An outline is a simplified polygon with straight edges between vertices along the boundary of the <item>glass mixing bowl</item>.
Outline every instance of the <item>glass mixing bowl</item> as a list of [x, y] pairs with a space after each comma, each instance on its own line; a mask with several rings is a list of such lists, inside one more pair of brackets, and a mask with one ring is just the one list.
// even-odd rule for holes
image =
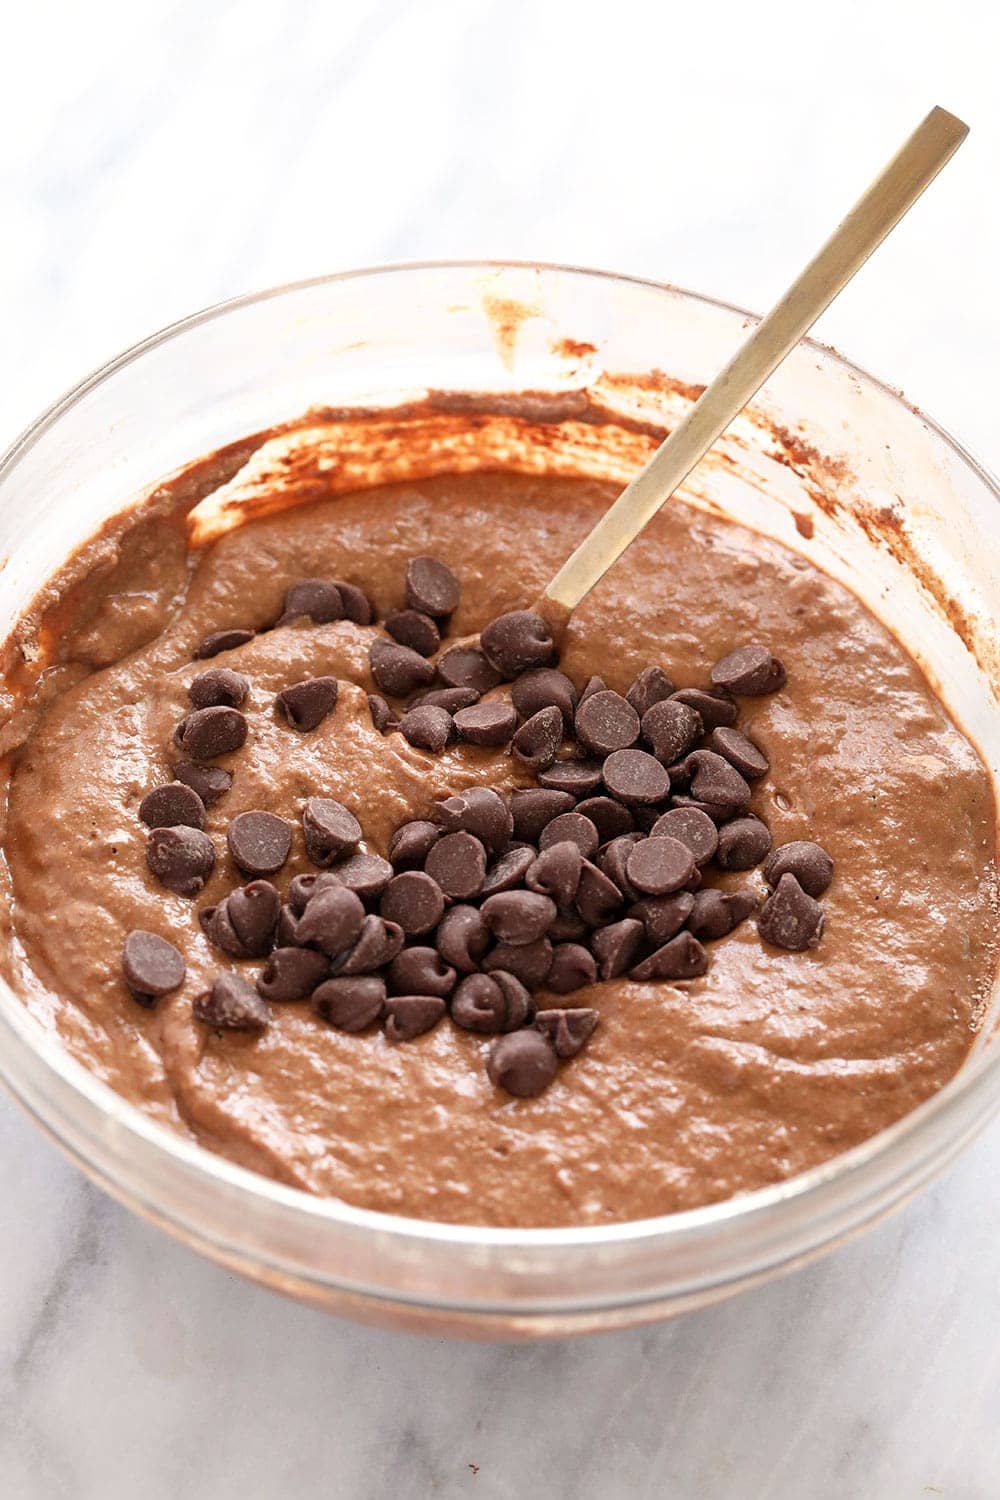
[[[122, 355], [55, 404], [13, 445], [0, 467], [0, 633], [5, 634], [35, 592], [77, 543], [172, 470], [231, 441], [312, 408], [390, 405], [432, 391], [565, 393], [565, 420], [484, 425], [483, 449], [454, 456], [465, 467], [505, 463], [627, 478], [652, 443], [641, 422], [670, 423], [728, 358], [751, 320], [741, 311], [664, 286], [571, 268], [500, 264], [437, 264], [370, 270], [312, 281], [237, 300], [179, 323]], [[982, 1127], [1000, 1104], [1000, 1056], [991, 1044], [996, 1003], [965, 1066], [943, 1090], [890, 1129], [808, 1173], [758, 1192], [691, 1212], [608, 1227], [525, 1231], [456, 1227], [383, 1215], [306, 1195], [241, 1169], [152, 1123], [91, 1075], [0, 984], [0, 1076], [20, 1103], [97, 1183], [192, 1247], [262, 1282], [334, 1310], [423, 1329], [493, 1337], [557, 1335], [657, 1319], [720, 1298], [800, 1264], [878, 1219], [930, 1180]], [[823, 347], [803, 342], [688, 485], [688, 498], [783, 540], [846, 582], [907, 642], [997, 778], [1000, 755], [1000, 586], [996, 484], [957, 443], [892, 391]], [[631, 422], [597, 428], [580, 419], [575, 393], [583, 389]]]

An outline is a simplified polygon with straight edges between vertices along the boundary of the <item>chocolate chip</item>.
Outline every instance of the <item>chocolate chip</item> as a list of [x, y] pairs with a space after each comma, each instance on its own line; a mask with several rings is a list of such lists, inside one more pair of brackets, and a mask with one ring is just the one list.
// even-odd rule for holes
[[181, 896], [194, 896], [203, 888], [215, 865], [215, 850], [211, 840], [204, 832], [185, 826], [152, 829], [147, 844], [147, 862], [151, 871], [167, 889]]
[[582, 867], [580, 883], [575, 900], [576, 911], [591, 927], [601, 926], [622, 905], [622, 893], [612, 880], [602, 871], [586, 860]]
[[381, 856], [365, 852], [359, 852], [338, 863], [331, 872], [344, 885], [355, 892], [363, 901], [372, 900], [385, 888], [394, 873], [392, 866]]
[[691, 780], [691, 795], [696, 801], [735, 811], [746, 807], [751, 797], [750, 788], [738, 771], [723, 757], [710, 750], [697, 750], [688, 755], [685, 765]]
[[582, 867], [582, 856], [580, 846], [571, 840], [564, 840], [547, 846], [531, 864], [525, 875], [526, 884], [531, 891], [551, 897], [558, 906], [569, 906], [575, 896], [579, 884]]
[[457, 607], [460, 599], [460, 587], [457, 577], [446, 564], [430, 556], [420, 556], [410, 560], [406, 570], [405, 589], [407, 602], [412, 609], [421, 611], [436, 618], [445, 618], [451, 615]]
[[483, 884], [481, 893], [483, 897], [521, 885], [536, 856], [536, 850], [531, 845], [516, 845], [508, 850], [489, 866]]
[[376, 684], [383, 692], [394, 697], [406, 697], [419, 689], [428, 687], [434, 679], [435, 669], [425, 658], [409, 648], [389, 640], [377, 639], [372, 643], [369, 653], [370, 669]]
[[345, 957], [338, 960], [336, 970], [338, 974], [350, 975], [375, 971], [390, 963], [402, 949], [404, 941], [403, 931], [396, 923], [375, 915], [369, 915], [364, 918], [360, 935]]
[[467, 646], [454, 646], [443, 653], [437, 664], [437, 674], [446, 687], [471, 689], [480, 694], [488, 692], [499, 684], [502, 678], [479, 648]]
[[719, 832], [716, 860], [724, 870], [746, 870], [758, 865], [767, 855], [771, 847], [771, 835], [766, 825], [757, 817], [750, 816], [737, 819], [725, 825]]
[[187, 826], [197, 829], [204, 828], [205, 808], [201, 798], [191, 787], [179, 781], [174, 781], [154, 788], [144, 796], [139, 806], [139, 816], [141, 821], [151, 828]]
[[325, 980], [312, 993], [312, 1006], [315, 1013], [330, 1025], [350, 1033], [359, 1033], [382, 1017], [387, 988], [380, 977], [373, 975], [358, 975]]
[[190, 761], [182, 761], [173, 765], [173, 774], [176, 780], [188, 786], [199, 796], [206, 807], [217, 801], [231, 789], [233, 779], [231, 773], [219, 767], [203, 765]]
[[285, 903], [280, 908], [275, 937], [275, 947], [297, 946], [298, 941], [298, 919], [293, 908], [290, 903]]
[[411, 707], [426, 706], [441, 707], [454, 716], [460, 711], [474, 705], [479, 701], [480, 695], [475, 689], [463, 687], [446, 687], [427, 691], [418, 695], [411, 703]]
[[551, 790], [565, 791], [576, 797], [590, 797], [602, 784], [602, 762], [597, 760], [573, 760], [557, 760], [551, 767], [539, 773], [537, 779], [540, 787]]
[[295, 583], [285, 594], [282, 615], [277, 623], [282, 624], [299, 617], [308, 616], [316, 624], [335, 622], [345, 618], [345, 611], [343, 597], [337, 584], [331, 581], [315, 578], [308, 578]]
[[674, 690], [674, 684], [658, 665], [650, 665], [643, 669], [627, 691], [626, 697], [641, 719], [652, 706], [670, 697]]
[[247, 736], [247, 721], [243, 714], [235, 709], [222, 705], [193, 711], [178, 724], [174, 737], [178, 747], [195, 760], [208, 760], [237, 750], [244, 744]]
[[545, 850], [554, 845], [568, 840], [576, 844], [584, 858], [590, 859], [597, 851], [599, 844], [599, 835], [593, 822], [588, 818], [575, 811], [564, 813], [550, 820], [542, 830], [539, 840], [540, 849]]
[[252, 876], [262, 876], [276, 873], [284, 864], [291, 850], [292, 830], [286, 821], [274, 814], [259, 809], [237, 814], [227, 828], [227, 844], [232, 857], [241, 870]]
[[[441, 888], [430, 874], [419, 871], [407, 871], [394, 876], [387, 885], [380, 899], [379, 911], [383, 917], [398, 924], [407, 937], [419, 936], [436, 927], [444, 912], [445, 898]], [[459, 834], [450, 838], [469, 839], [469, 835]]]
[[498, 943], [484, 958], [481, 966], [485, 972], [503, 971], [514, 975], [532, 992], [543, 985], [550, 969], [554, 950], [552, 941], [546, 936], [525, 944], [505, 942]]
[[577, 804], [576, 812], [593, 823], [597, 831], [600, 845], [634, 831], [634, 810], [610, 797], [604, 795], [586, 798]]
[[481, 910], [488, 927], [498, 940], [518, 946], [532, 942], [544, 935], [556, 915], [556, 904], [547, 897], [533, 892], [516, 890], [494, 894], [484, 901]]
[[512, 791], [510, 799], [510, 810], [513, 821], [512, 830], [514, 838], [532, 843], [537, 843], [545, 827], [556, 817], [572, 810], [575, 805], [575, 798], [567, 792], [537, 788]]
[[803, 951], [818, 946], [824, 927], [824, 913], [821, 905], [804, 891], [793, 873], [785, 873], [780, 878], [776, 888], [763, 907], [758, 924], [760, 936], [775, 946], [791, 951]]
[[582, 1007], [570, 1009], [549, 1008], [539, 1012], [535, 1020], [535, 1027], [552, 1045], [558, 1058], [565, 1060], [575, 1056], [580, 1052], [596, 1028], [599, 1018], [597, 1010]]
[[695, 859], [687, 845], [669, 836], [648, 837], [634, 846], [627, 859], [626, 870], [630, 883], [639, 890], [652, 895], [664, 895], [677, 891], [691, 879], [696, 870]]
[[244, 958], [250, 956], [241, 940], [233, 929], [229, 916], [228, 901], [225, 900], [217, 905], [203, 908], [198, 913], [199, 922], [207, 938], [212, 944], [231, 956], [238, 958]]
[[386, 1000], [384, 1010], [384, 1028], [386, 1037], [392, 1042], [408, 1041], [431, 1030], [445, 1014], [445, 1002], [440, 998], [428, 996], [395, 996]]
[[244, 675], [223, 667], [216, 667], [202, 672], [194, 677], [188, 689], [188, 697], [196, 709], [221, 705], [237, 708], [241, 707], [249, 693], [249, 681]]
[[360, 937], [365, 919], [365, 912], [360, 896], [343, 886], [329, 884], [317, 889], [309, 900], [296, 926], [296, 944], [315, 946], [331, 958], [339, 957], [354, 945]]
[[435, 843], [425, 861], [425, 871], [451, 899], [465, 901], [479, 894], [483, 886], [486, 868], [486, 854], [482, 842], [471, 833], [460, 831], [455, 833], [446, 834]]
[[416, 748], [422, 749], [434, 754], [440, 754], [451, 741], [455, 734], [455, 725], [451, 716], [445, 709], [428, 705], [424, 705], [409, 709], [401, 718], [399, 728], [405, 739]]
[[629, 916], [642, 921], [648, 943], [658, 948], [667, 942], [679, 932], [693, 909], [694, 897], [690, 892], [683, 891], [673, 895], [649, 898], [635, 904], [630, 910]]
[[340, 593], [345, 619], [360, 625], [369, 625], [374, 620], [374, 610], [367, 596], [359, 586], [341, 579], [336, 579], [331, 581]]
[[513, 827], [511, 812], [503, 798], [490, 788], [472, 787], [436, 803], [432, 815], [447, 833], [461, 831], [470, 833], [480, 840], [489, 854], [497, 855], [503, 852], [511, 835]]
[[193, 1003], [193, 1013], [196, 1019], [213, 1029], [257, 1033], [264, 1031], [271, 1022], [272, 1016], [268, 1004], [242, 976], [232, 973], [220, 973], [215, 979], [210, 990], [198, 996]]
[[511, 692], [513, 706], [527, 720], [544, 708], [555, 707], [559, 709], [566, 729], [572, 729], [577, 703], [577, 694], [574, 684], [565, 674], [555, 669], [542, 667], [526, 671], [514, 681]]
[[340, 886], [341, 882], [337, 876], [331, 873], [326, 873], [319, 875], [309, 873], [295, 876], [290, 883], [288, 890], [288, 900], [296, 915], [301, 915], [311, 897], [321, 889]]
[[698, 811], [703, 813], [717, 826], [723, 824], [735, 810], [724, 804], [714, 804], [700, 801], [685, 795], [672, 795], [671, 800], [671, 810], [678, 809]]
[[488, 1076], [494, 1085], [517, 1097], [532, 1097], [541, 1094], [554, 1077], [558, 1066], [557, 1054], [550, 1041], [537, 1030], [523, 1029], [499, 1038], [492, 1046], [487, 1065]]
[[713, 685], [737, 696], [756, 696], [779, 690], [785, 683], [787, 675], [781, 662], [765, 647], [759, 644], [748, 644], [730, 653], [714, 665], [710, 674]]
[[455, 1023], [465, 1029], [481, 1034], [494, 1034], [513, 1031], [530, 1020], [534, 1013], [534, 1005], [526, 988], [516, 976], [506, 971], [499, 970], [491, 974], [470, 974], [460, 982], [451, 1003], [451, 1015]]
[[640, 721], [635, 709], [618, 693], [604, 689], [582, 698], [576, 714], [575, 725], [577, 737], [586, 748], [603, 757], [617, 750], [631, 747], [639, 737]]
[[491, 701], [460, 709], [455, 715], [454, 723], [460, 739], [466, 742], [481, 746], [497, 747], [507, 744], [511, 739], [517, 727], [517, 714], [512, 704], [499, 701]]
[[604, 980], [620, 977], [634, 964], [645, 934], [643, 923], [637, 919], [629, 917], [609, 925], [595, 932], [592, 938], [592, 948], [599, 966], [600, 977]]
[[179, 987], [183, 982], [186, 971], [185, 959], [175, 946], [155, 933], [136, 928], [127, 935], [122, 952], [122, 968], [126, 983], [133, 997], [148, 1008], [160, 996]]
[[632, 969], [628, 977], [639, 982], [654, 980], [684, 980], [698, 977], [706, 972], [708, 965], [708, 956], [705, 949], [690, 932], [682, 932]]
[[312, 797], [305, 802], [302, 813], [302, 826], [307, 855], [316, 866], [325, 867], [355, 849], [362, 836], [362, 828], [356, 817], [340, 802], [328, 798]]
[[423, 657], [431, 657], [440, 647], [440, 632], [434, 620], [427, 614], [415, 609], [406, 609], [392, 612], [385, 618], [384, 625], [385, 629], [398, 643], [415, 651]]
[[756, 896], [747, 890], [727, 892], [714, 888], [708, 888], [694, 893], [692, 910], [687, 920], [688, 930], [701, 940], [714, 940], [729, 934], [756, 909], [758, 904]]
[[275, 700], [276, 705], [292, 728], [303, 733], [313, 731], [332, 710], [337, 702], [339, 687], [337, 679], [331, 675], [304, 680], [279, 692]]
[[687, 705], [699, 715], [705, 732], [721, 726], [730, 726], [736, 723], [737, 715], [737, 707], [723, 690], [714, 690], [691, 687], [680, 689], [672, 695], [672, 700]]
[[537, 772], [548, 768], [554, 761], [562, 740], [563, 730], [563, 716], [555, 705], [539, 710], [519, 728], [513, 737], [511, 747], [514, 757], [526, 767]]
[[539, 615], [531, 611], [521, 610], [506, 613], [491, 621], [481, 632], [480, 640], [482, 649], [490, 664], [505, 678], [510, 680], [531, 669], [554, 666], [559, 656], [548, 623]]
[[398, 721], [384, 698], [376, 694], [367, 695], [369, 710], [373, 724], [377, 731], [383, 735], [390, 731], [398, 728]]
[[703, 731], [703, 723], [698, 713], [688, 705], [672, 697], [652, 705], [643, 716], [641, 728], [643, 738], [650, 747], [657, 759], [669, 766], [687, 754], [701, 738]]
[[573, 907], [559, 909], [550, 929], [546, 940], [553, 944], [557, 942], [576, 942], [587, 938], [589, 929], [587, 924]]
[[625, 749], [613, 752], [605, 759], [603, 773], [605, 786], [614, 797], [627, 804], [650, 804], [661, 801], [669, 795], [670, 781], [668, 773], [655, 757], [640, 749]]
[[631, 885], [627, 873], [627, 861], [632, 849], [645, 837], [639, 832], [631, 832], [619, 836], [606, 843], [601, 850], [598, 859], [598, 866], [612, 881], [627, 899], [636, 899], [638, 894]]
[[545, 982], [546, 989], [559, 994], [569, 993], [579, 988], [596, 983], [597, 979], [597, 966], [593, 955], [589, 949], [578, 943], [563, 943], [555, 946], [551, 966]]
[[425, 859], [431, 848], [440, 836], [440, 829], [430, 821], [416, 820], [400, 825], [390, 838], [388, 853], [390, 861], [397, 872], [406, 869], [422, 868]]
[[708, 743], [710, 749], [721, 755], [728, 761], [747, 779], [755, 779], [765, 775], [769, 768], [769, 763], [766, 757], [750, 739], [737, 730], [726, 727], [720, 727], [712, 731]]
[[606, 684], [602, 678], [598, 676], [591, 676], [585, 685], [579, 696], [578, 704], [578, 708], [590, 697], [599, 692], [603, 692], [607, 690]]
[[475, 969], [488, 948], [490, 939], [489, 929], [478, 908], [470, 905], [456, 905], [445, 912], [435, 936], [437, 948], [445, 962], [464, 973]]
[[246, 956], [256, 957], [265, 955], [272, 946], [281, 906], [279, 893], [271, 883], [263, 880], [256, 880], [230, 892], [224, 903], [229, 924], [242, 946]]
[[415, 946], [406, 948], [393, 959], [388, 971], [388, 979], [394, 991], [400, 994], [426, 994], [445, 998], [450, 995], [457, 981], [456, 968], [444, 962], [440, 953], [432, 947]]
[[193, 654], [195, 659], [208, 659], [222, 652], [240, 647], [254, 638], [255, 631], [247, 629], [230, 629], [215, 632], [205, 637], [196, 648]]
[[821, 896], [829, 886], [833, 876], [834, 866], [833, 860], [821, 846], [811, 841], [793, 841], [779, 847], [768, 859], [764, 869], [764, 876], [769, 884], [776, 885], [785, 874], [793, 874], [806, 894], [815, 898]]
[[701, 866], [710, 861], [716, 853], [719, 837], [717, 828], [711, 818], [702, 810], [692, 807], [675, 807], [660, 816], [650, 830], [651, 837], [667, 836], [677, 839], [690, 849], [697, 865]]
[[329, 974], [329, 962], [323, 954], [312, 949], [294, 947], [276, 948], [268, 958], [257, 980], [257, 991], [265, 1000], [277, 1002], [291, 1002], [307, 998]]

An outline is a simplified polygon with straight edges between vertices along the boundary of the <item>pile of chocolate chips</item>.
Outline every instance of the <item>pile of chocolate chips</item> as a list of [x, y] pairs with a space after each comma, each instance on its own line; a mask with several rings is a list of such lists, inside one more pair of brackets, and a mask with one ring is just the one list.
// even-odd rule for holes
[[[750, 888], [723, 891], [707, 882], [713, 870], [744, 871], [761, 864], [772, 891], [757, 917], [760, 937], [779, 948], [800, 952], [819, 943], [825, 917], [818, 899], [832, 879], [833, 863], [821, 846], [801, 840], [772, 851], [769, 829], [750, 809], [751, 784], [770, 769], [761, 749], [736, 728], [737, 698], [774, 692], [786, 682], [785, 668], [764, 645], [744, 645], [714, 665], [708, 686], [677, 689], [658, 665], [645, 668], [623, 696], [592, 677], [581, 690], [558, 668], [558, 651], [546, 621], [530, 611], [507, 612], [484, 627], [478, 645], [462, 643], [436, 654], [459, 597], [459, 583], [447, 565], [427, 557], [411, 560], [406, 577], [407, 608], [389, 615], [370, 652], [373, 720], [383, 733], [398, 730], [416, 747], [438, 754], [454, 741], [504, 747], [531, 784], [506, 796], [480, 786], [436, 802], [427, 818], [399, 826], [384, 857], [362, 850], [363, 828], [351, 811], [332, 799], [310, 797], [301, 813], [305, 848], [317, 872], [293, 877], [284, 900], [272, 880], [290, 856], [293, 830], [286, 820], [264, 809], [241, 812], [227, 826], [231, 860], [250, 881], [198, 915], [212, 945], [233, 959], [264, 961], [254, 985], [235, 970], [223, 971], [194, 1005], [196, 1017], [213, 1028], [260, 1032], [271, 1023], [271, 1004], [309, 1000], [318, 1018], [348, 1033], [381, 1024], [389, 1041], [405, 1042], [429, 1030], [444, 1018], [476, 1034], [495, 1036], [486, 1065], [492, 1082], [517, 1096], [536, 1095], [553, 1079], [560, 1061], [578, 1053], [598, 1025], [592, 1007], [536, 1008], [537, 992], [566, 996], [604, 979], [684, 982], [707, 972], [707, 944], [727, 935], [758, 909]], [[244, 745], [248, 680], [228, 667], [199, 672], [188, 689], [193, 708], [175, 730], [175, 781], [150, 790], [138, 809], [149, 828], [147, 863], [165, 887], [186, 897], [198, 894], [215, 865], [215, 847], [204, 831], [205, 807], [229, 790], [232, 776], [209, 762]], [[172, 943], [137, 929], [126, 940], [122, 967], [131, 994], [146, 1006], [184, 982], [185, 960]], [[288, 591], [279, 624], [307, 615], [315, 624], [346, 618], [369, 625], [374, 613], [363, 591], [342, 581], [304, 580]], [[311, 732], [337, 704], [337, 679], [321, 677], [288, 686], [275, 699], [275, 711], [298, 733]], [[200, 643], [197, 658], [244, 645], [252, 631], [225, 631]]]

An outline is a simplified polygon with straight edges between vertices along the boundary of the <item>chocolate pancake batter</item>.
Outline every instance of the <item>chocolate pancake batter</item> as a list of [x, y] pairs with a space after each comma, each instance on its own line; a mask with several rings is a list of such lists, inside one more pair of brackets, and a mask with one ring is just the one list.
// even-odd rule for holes
[[[261, 870], [287, 900], [294, 877], [317, 872], [306, 842], [335, 834], [301, 823], [309, 799], [333, 799], [356, 817], [367, 852], [385, 857], [399, 825], [429, 817], [437, 800], [478, 785], [506, 792], [536, 783], [507, 743], [475, 743], [514, 729], [509, 686], [491, 689], [466, 721], [471, 739], [443, 744], [426, 713], [407, 738], [375, 704], [371, 646], [394, 636], [435, 649], [426, 622], [385, 618], [409, 609], [403, 586], [411, 559], [430, 555], [449, 565], [462, 586], [448, 633], [466, 637], [506, 611], [525, 609], [615, 495], [598, 482], [490, 473], [435, 478], [339, 496], [252, 521], [191, 555], [169, 514], [130, 534], [98, 607], [84, 589], [62, 618], [64, 666], [25, 744], [13, 750], [4, 846], [12, 894], [5, 971], [31, 1011], [94, 1073], [158, 1121], [241, 1164], [296, 1186], [374, 1209], [457, 1223], [513, 1226], [599, 1224], [691, 1208], [787, 1178], [867, 1138], [917, 1105], [952, 1076], [967, 1053], [995, 968], [995, 813], [986, 771], [902, 647], [848, 591], [778, 544], [672, 503], [573, 616], [558, 666], [580, 690], [594, 676], [622, 695], [642, 670], [659, 665], [679, 687], [705, 687], [713, 664], [746, 641], [765, 642], [788, 671], [787, 687], [741, 700], [739, 725], [769, 769], [750, 768], [752, 801], [776, 848], [806, 839], [833, 860], [821, 942], [794, 952], [763, 941], [754, 918], [712, 944], [707, 972], [683, 981], [618, 977], [535, 998], [541, 1006], [594, 1010], [600, 1024], [535, 1097], [513, 1097], [484, 1066], [495, 1039], [447, 1022], [406, 1038], [405, 1025], [349, 1031], [324, 1023], [322, 1006], [275, 1000], [266, 1029], [225, 1029], [244, 992], [219, 973], [254, 980], [262, 962], [225, 957], [198, 919]], [[168, 831], [155, 861], [140, 806], [184, 758], [173, 737], [192, 738], [190, 684], [209, 667], [235, 673], [246, 741], [210, 758], [220, 791], [207, 789], [203, 832], [215, 856], [196, 895], [178, 894]], [[363, 588], [379, 623], [316, 620], [286, 610], [286, 595], [305, 579], [343, 579]], [[132, 944], [132, 984], [165, 990], [155, 1003], [138, 1004], [123, 979], [123, 949], [134, 932], [160, 935], [184, 961]], [[722, 891], [750, 890], [759, 906], [783, 871], [760, 866], [712, 878]], [[288, 857], [268, 865], [274, 826], [238, 819], [265, 810], [293, 830]], [[193, 659], [199, 644], [219, 631], [235, 631], [211, 657]], [[289, 690], [314, 678], [333, 685], [290, 698]]]

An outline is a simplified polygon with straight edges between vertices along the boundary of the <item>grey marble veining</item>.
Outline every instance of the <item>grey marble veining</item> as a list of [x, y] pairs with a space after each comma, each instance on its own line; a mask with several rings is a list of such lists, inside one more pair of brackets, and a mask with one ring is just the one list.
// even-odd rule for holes
[[[0, 95], [0, 173], [5, 213], [0, 242], [0, 442], [89, 368], [167, 321], [228, 295], [306, 274], [390, 259], [474, 255], [561, 259], [664, 278], [763, 308], [916, 118], [938, 100], [972, 120], [974, 136], [939, 185], [822, 324], [821, 335], [896, 383], [994, 461], [1000, 305], [995, 290], [1000, 211], [993, 188], [1000, 135], [994, 76], [999, 27], [981, 7], [847, 1], [834, 12], [779, 1], [765, 9], [514, 0], [271, 4], [264, 0], [38, 1], [5, 14], [5, 79]], [[657, 1328], [535, 1347], [469, 1346], [350, 1326], [266, 1293], [192, 1256], [94, 1190], [11, 1105], [0, 1100], [0, 1490], [4, 1500], [267, 1499], [274, 1497], [677, 1497], [681, 1500], [894, 1500], [899, 1497], [993, 1500], [1000, 1491], [1000, 1131], [990, 1130], [941, 1182], [903, 1212], [831, 1258], [750, 1295]]]

